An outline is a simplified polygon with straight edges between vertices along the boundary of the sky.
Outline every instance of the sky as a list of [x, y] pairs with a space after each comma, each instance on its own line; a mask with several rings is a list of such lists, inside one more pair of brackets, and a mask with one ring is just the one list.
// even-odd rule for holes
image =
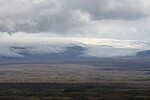
[[[134, 54], [139, 51], [144, 50], [149, 50], [150, 27], [150, 0], [0, 0], [0, 50], [0, 56], [22, 56], [19, 52], [27, 52], [35, 54], [38, 53], [38, 54], [58, 52], [64, 52], [68, 46], [79, 45], [87, 48], [83, 55], [88, 56], [108, 57], [113, 56], [121, 56]], [[29, 49], [21, 50], [15, 50], [11, 47], [18, 47], [23, 46]], [[49, 51], [43, 51], [45, 47]], [[111, 55], [107, 53], [111, 51]]]

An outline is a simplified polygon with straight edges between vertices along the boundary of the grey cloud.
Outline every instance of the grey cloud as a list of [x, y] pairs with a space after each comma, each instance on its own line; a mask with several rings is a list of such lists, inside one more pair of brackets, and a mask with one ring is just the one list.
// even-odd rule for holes
[[0, 14], [0, 31], [3, 32], [16, 32], [21, 31], [29, 33], [34, 32], [34, 33], [45, 32], [55, 32], [53, 33], [61, 32], [61, 33], [65, 32], [69, 29], [75, 27], [79, 27], [85, 24], [78, 19], [73, 17], [73, 16], [70, 9], [66, 9], [63, 5], [63, 3], [58, 0], [15, 0], [11, 1], [7, 0], [5, 2], [1, 2], [4, 0], [0, 0], [1, 1]]
[[10, 0], [0, 0], [0, 31], [3, 32], [7, 32], [11, 33], [20, 31], [28, 33], [39, 33], [44, 32], [53, 33], [61, 35], [65, 35], [72, 34], [70, 30], [83, 27], [87, 25], [86, 21], [81, 21], [80, 18], [74, 16], [73, 13], [78, 10], [84, 13], [84, 12], [89, 14], [91, 18], [90, 20], [115, 20], [113, 19], [130, 20], [141, 19], [149, 16], [150, 6], [149, 8], [150, 2], [149, 0]]
[[93, 0], [81, 0], [77, 2], [74, 0], [68, 0], [69, 3], [71, 7], [75, 9], [79, 9], [83, 11], [88, 12], [91, 16], [91, 18], [95, 20], [110, 19], [112, 20], [113, 19], [130, 20], [133, 20], [148, 17], [150, 14], [149, 15], [150, 7], [150, 1], [148, 0]]

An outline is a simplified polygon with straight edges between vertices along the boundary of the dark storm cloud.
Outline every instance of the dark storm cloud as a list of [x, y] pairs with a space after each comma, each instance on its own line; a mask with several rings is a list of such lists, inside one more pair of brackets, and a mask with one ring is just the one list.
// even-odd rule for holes
[[[0, 32], [7, 32], [11, 33], [20, 31], [28, 33], [38, 33], [45, 32], [57, 34], [73, 34], [69, 31], [77, 28], [81, 28], [87, 25], [86, 21], [81, 20], [82, 14], [85, 13], [89, 14], [90, 18], [89, 20], [91, 21], [98, 20], [98, 21], [105, 20], [131, 20], [144, 19], [144, 18], [149, 16], [150, 6], [149, 8], [150, 2], [149, 0], [10, 0], [0, 0]], [[80, 11], [81, 14], [76, 13], [76, 11]]]

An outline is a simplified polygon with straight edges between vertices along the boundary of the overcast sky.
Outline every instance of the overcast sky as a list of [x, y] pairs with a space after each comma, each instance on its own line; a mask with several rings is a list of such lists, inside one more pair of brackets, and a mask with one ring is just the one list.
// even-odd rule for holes
[[16, 32], [23, 32], [28, 34], [33, 33], [37, 34], [40, 33], [45, 33], [49, 34], [64, 37], [62, 36], [73, 37], [95, 37], [104, 38], [127, 39], [146, 39], [150, 38], [150, 0], [0, 0], [0, 33], [6, 32], [12, 34]]
[[[0, 0], [0, 47], [1, 51], [0, 52], [0, 56], [22, 56], [18, 53], [22, 51], [12, 49], [11, 46], [23, 46], [17, 43], [22, 43], [26, 47], [30, 47], [29, 49], [24, 51], [32, 53], [36, 53], [36, 52], [40, 54], [44, 52], [44, 53], [57, 52], [61, 52], [66, 51], [64, 47], [69, 46], [73, 43], [79, 45], [84, 44], [86, 48], [89, 48], [85, 52], [86, 55], [95, 56], [109, 56], [126, 55], [133, 54], [133, 52], [138, 51], [142, 49], [146, 46], [146, 50], [149, 49], [149, 44], [142, 41], [149, 40], [150, 36], [150, 0]], [[49, 46], [54, 43], [58, 45], [53, 48]], [[49, 38], [54, 38], [56, 42], [51, 42]], [[114, 55], [107, 55], [111, 50]], [[118, 46], [117, 42], [119, 42], [122, 47]], [[100, 51], [101, 49], [102, 54], [98, 54]], [[63, 41], [63, 47], [60, 46]], [[46, 47], [48, 51], [44, 51]], [[89, 38], [92, 38], [89, 43]], [[34, 51], [38, 49], [40, 51]], [[126, 40], [129, 42], [124, 42]], [[113, 41], [110, 39], [114, 39]], [[44, 44], [48, 42], [48, 44]], [[62, 42], [61, 37], [63, 40]], [[108, 50], [108, 52], [105, 51]]]

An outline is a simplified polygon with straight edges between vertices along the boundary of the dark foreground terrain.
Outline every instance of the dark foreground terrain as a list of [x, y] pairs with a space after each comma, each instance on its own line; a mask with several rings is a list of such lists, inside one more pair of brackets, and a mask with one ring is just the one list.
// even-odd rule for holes
[[91, 60], [85, 59], [87, 60], [63, 60], [59, 61], [54, 60], [48, 61], [8, 61], [0, 61], [0, 100], [150, 100], [150, 59], [97, 59]]
[[48, 83], [2, 83], [4, 84], [0, 84], [0, 100], [150, 100], [150, 88], [133, 84], [120, 84], [116, 83], [112, 84], [71, 84], [66, 84]]

